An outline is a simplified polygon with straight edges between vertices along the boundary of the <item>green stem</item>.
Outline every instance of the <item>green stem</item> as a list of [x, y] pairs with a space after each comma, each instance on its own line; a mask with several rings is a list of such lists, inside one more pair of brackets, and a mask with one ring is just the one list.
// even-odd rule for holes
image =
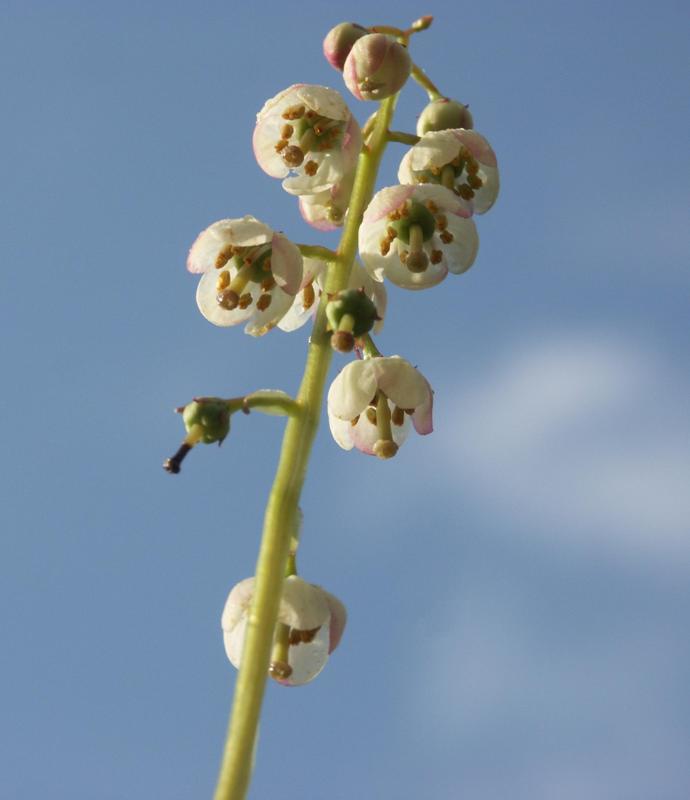
[[442, 98], [443, 96], [436, 86], [423, 71], [422, 69], [415, 64], [413, 64], [411, 72], [412, 77], [427, 93], [431, 101]]
[[416, 135], [398, 131], [388, 131], [388, 140], [391, 142], [397, 142], [405, 144], [414, 145], [420, 141], [420, 137]]
[[317, 245], [296, 244], [303, 257], [317, 259], [329, 262], [334, 261], [337, 257], [337, 253], [329, 248]]
[[[215, 800], [244, 800], [250, 781], [254, 748], [283, 583], [301, 491], [305, 479], [308, 460], [320, 417], [325, 384], [332, 353], [329, 340], [325, 310], [328, 295], [323, 292], [310, 340], [305, 368], [297, 400], [303, 411], [299, 416], [291, 416], [287, 422], [277, 471], [266, 509], [262, 539], [257, 564], [254, 596], [248, 619], [241, 665], [236, 683], [234, 700], [216, 793]], [[348, 214], [338, 250], [338, 256], [328, 280], [328, 291], [338, 291], [346, 287], [356, 252], [359, 228], [364, 211], [372, 195], [380, 162], [387, 143], [387, 133], [397, 99], [396, 95], [383, 101], [369, 145], [360, 156]]]

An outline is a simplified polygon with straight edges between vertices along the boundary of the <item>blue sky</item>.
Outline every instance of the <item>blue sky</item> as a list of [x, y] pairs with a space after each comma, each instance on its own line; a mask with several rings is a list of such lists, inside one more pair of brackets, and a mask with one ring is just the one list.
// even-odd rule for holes
[[[23, 2], [0, 8], [0, 59], [6, 123], [0, 131], [3, 361], [4, 387], [3, 531], [0, 537], [0, 797], [27, 800], [46, 794], [69, 800], [209, 797], [213, 789], [235, 676], [223, 653], [219, 619], [229, 587], [253, 572], [263, 509], [279, 449], [282, 421], [257, 415], [237, 420], [224, 447], [194, 451], [176, 479], [159, 468], [183, 435], [172, 409], [198, 394], [234, 395], [266, 386], [295, 391], [303, 365], [307, 331], [250, 339], [238, 329], [215, 329], [198, 314], [184, 256], [198, 232], [216, 219], [252, 213], [298, 241], [335, 245], [338, 237], [318, 235], [302, 223], [294, 200], [256, 166], [249, 146], [254, 116], [265, 100], [298, 80], [346, 89], [321, 55], [321, 39], [341, 19], [403, 25], [428, 12], [437, 22], [413, 43], [412, 56], [448, 94], [467, 103], [498, 155], [503, 190], [495, 209], [477, 221], [482, 245], [470, 272], [421, 294], [392, 289], [380, 348], [416, 362], [436, 389], [435, 434], [411, 439], [390, 463], [340, 451], [322, 426], [304, 496], [303, 575], [341, 597], [351, 613], [344, 641], [318, 680], [303, 689], [268, 688], [252, 796], [307, 800], [386, 797], [491, 800], [685, 800], [690, 793], [690, 644], [690, 499], [688, 196], [687, 4], [630, 2], [410, 3], [299, 4]], [[395, 127], [411, 131], [425, 96], [412, 84], [401, 101]], [[378, 185], [393, 184], [403, 146], [393, 144]], [[362, 122], [371, 109], [353, 99], [350, 106]]]

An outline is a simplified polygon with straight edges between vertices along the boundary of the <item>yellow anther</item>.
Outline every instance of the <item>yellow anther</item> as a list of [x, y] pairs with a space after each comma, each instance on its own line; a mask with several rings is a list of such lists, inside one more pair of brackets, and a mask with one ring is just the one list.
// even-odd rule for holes
[[446, 230], [445, 230], [440, 233], [440, 238], [443, 243], [447, 244], [451, 243], [454, 239], [453, 234]]
[[369, 422], [373, 425], [377, 425], [377, 415], [376, 410], [370, 406], [366, 410], [365, 414]]
[[470, 174], [467, 178], [467, 184], [473, 189], [480, 189], [483, 185], [483, 181], [478, 175], [474, 174]]
[[225, 289], [229, 286], [230, 282], [230, 275], [228, 270], [223, 270], [219, 275], [217, 280], [216, 287], [217, 291], [221, 291]]
[[275, 148], [274, 148], [276, 152], [280, 153], [284, 148], [288, 146], [289, 142], [285, 139], [282, 139], [276, 143]]
[[441, 214], [436, 217], [436, 228], [440, 231], [446, 230], [448, 223], [447, 218], [445, 215]]
[[403, 424], [405, 415], [403, 410], [396, 405], [391, 415], [391, 421], [393, 425], [400, 426]]
[[293, 126], [289, 124], [285, 124], [281, 130], [281, 136], [283, 140], [287, 140], [291, 137], [294, 132]]
[[312, 160], [310, 160], [305, 164], [304, 169], [305, 173], [309, 176], [314, 176], [318, 169], [318, 163]]
[[305, 112], [305, 107], [302, 105], [296, 105], [288, 108], [282, 113], [282, 118], [286, 120], [293, 120], [301, 118]]
[[430, 200], [426, 203], [427, 209], [433, 213], [431, 214], [435, 214], [439, 211], [438, 207], [434, 201]]
[[474, 192], [471, 187], [466, 184], [461, 184], [456, 190], [457, 194], [464, 199], [470, 201], [474, 196]]
[[315, 292], [314, 288], [313, 283], [309, 283], [303, 288], [302, 293], [302, 301], [303, 309], [308, 310], [314, 304], [315, 300]]
[[382, 256], [386, 256], [390, 250], [390, 244], [391, 244], [389, 239], [381, 239], [379, 246], [379, 251]]
[[266, 292], [270, 291], [276, 284], [275, 280], [271, 274], [262, 280], [260, 285], [262, 290]]
[[222, 269], [227, 263], [235, 254], [235, 250], [234, 246], [230, 245], [226, 245], [219, 253], [215, 261], [214, 265], [216, 269]]
[[388, 239], [392, 241], [394, 239], [397, 237], [397, 232], [392, 226], [388, 226], [386, 233], [387, 232]]
[[431, 253], [430, 260], [432, 264], [440, 264], [443, 259], [443, 255], [442, 251], [434, 249]]
[[260, 312], [266, 310], [270, 305], [273, 297], [269, 294], [261, 294], [256, 303], [257, 308]]
[[240, 296], [238, 305], [240, 309], [244, 310], [251, 305], [252, 301], [252, 295], [249, 293], [245, 293]]
[[360, 415], [355, 416], [350, 422], [351, 426], [356, 426], [360, 418]]

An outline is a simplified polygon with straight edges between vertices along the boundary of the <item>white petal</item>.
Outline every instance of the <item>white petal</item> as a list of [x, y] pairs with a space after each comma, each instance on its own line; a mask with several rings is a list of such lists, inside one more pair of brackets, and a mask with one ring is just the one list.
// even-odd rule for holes
[[216, 259], [219, 254], [227, 245], [248, 246], [258, 245], [270, 241], [273, 235], [272, 229], [252, 216], [247, 216], [237, 219], [224, 219], [213, 223], [198, 236], [189, 252], [187, 263], [187, 267], [190, 272], [197, 273], [205, 272], [214, 268]]
[[337, 444], [344, 450], [351, 450], [354, 446], [351, 433], [352, 426], [350, 421], [346, 420], [342, 420], [334, 416], [329, 410], [328, 415], [329, 426], [332, 435]]
[[330, 88], [317, 85], [304, 84], [296, 87], [296, 96], [310, 108], [315, 111], [321, 116], [340, 121], [346, 121], [350, 116], [350, 111], [343, 98], [338, 91]]
[[477, 254], [479, 245], [478, 233], [474, 222], [470, 219], [465, 219], [455, 216], [448, 216], [448, 230], [454, 237], [452, 242], [448, 244], [438, 243], [439, 248], [443, 250], [450, 271], [455, 274], [462, 274], [473, 264]]
[[228, 327], [243, 323], [250, 318], [256, 309], [253, 305], [243, 310], [238, 307], [230, 311], [221, 307], [216, 300], [218, 292], [216, 285], [218, 278], [218, 271], [214, 270], [203, 274], [197, 287], [196, 299], [199, 310], [206, 319], [213, 324], [222, 327]]
[[455, 135], [449, 131], [433, 131], [425, 134], [419, 142], [413, 146], [410, 162], [411, 169], [415, 171], [422, 171], [434, 167], [441, 167], [449, 163], [458, 155], [460, 148], [460, 143]]
[[312, 680], [321, 672], [328, 660], [330, 635], [328, 621], [322, 625], [312, 641], [307, 643], [303, 642], [290, 646], [288, 650], [288, 662], [292, 669], [291, 676], [280, 683], [294, 686], [306, 684]]
[[413, 409], [428, 401], [429, 397], [429, 387], [428, 383], [422, 374], [406, 360], [397, 356], [385, 358], [373, 358], [371, 362], [377, 376], [378, 386], [394, 404], [404, 409]]
[[277, 286], [270, 292], [272, 300], [268, 308], [260, 312], [254, 304], [249, 308], [254, 310], [245, 328], [245, 332], [250, 335], [258, 337], [264, 335], [277, 325], [289, 310], [293, 301], [293, 296], [283, 291], [280, 287]]
[[302, 284], [303, 270], [303, 259], [298, 247], [289, 240], [282, 234], [277, 233], [272, 236], [271, 272], [276, 282], [285, 292], [294, 297]]
[[327, 403], [329, 412], [339, 418], [345, 420], [352, 420], [366, 408], [376, 392], [377, 385], [376, 377], [369, 360], [353, 361], [341, 371], [330, 386]]
[[326, 623], [330, 615], [330, 610], [326, 598], [322, 589], [305, 581], [298, 576], [294, 575], [286, 578], [283, 585], [283, 592], [278, 617], [279, 621], [291, 627], [300, 630], [312, 630]]

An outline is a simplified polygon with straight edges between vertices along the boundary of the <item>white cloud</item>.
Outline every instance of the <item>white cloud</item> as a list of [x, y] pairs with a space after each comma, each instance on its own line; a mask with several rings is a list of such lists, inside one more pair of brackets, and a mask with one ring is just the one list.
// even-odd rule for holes
[[690, 386], [687, 379], [649, 350], [609, 335], [580, 334], [556, 337], [547, 330], [539, 340], [519, 344], [470, 386], [444, 388], [439, 396], [454, 397], [451, 403], [439, 403], [447, 418], [437, 420], [436, 428], [448, 434], [434, 439], [454, 468], [447, 472], [471, 487], [479, 502], [532, 526], [535, 533], [563, 538], [632, 555], [673, 555], [690, 550]]

